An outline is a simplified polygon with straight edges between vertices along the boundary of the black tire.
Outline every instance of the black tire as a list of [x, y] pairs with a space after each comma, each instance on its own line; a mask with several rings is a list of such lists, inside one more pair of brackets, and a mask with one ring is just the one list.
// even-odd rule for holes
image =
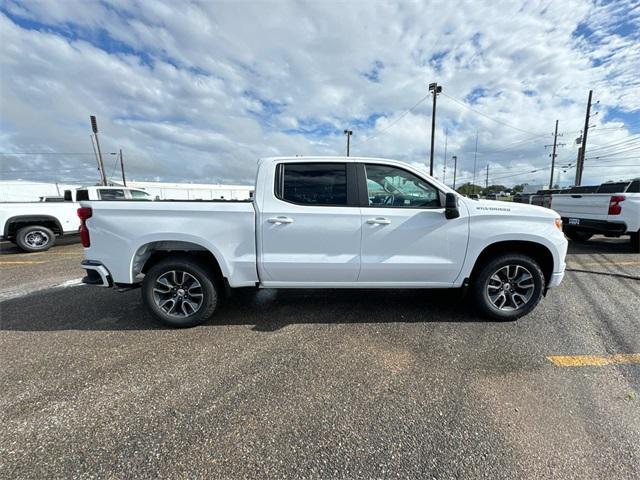
[[55, 245], [56, 237], [53, 231], [46, 227], [38, 225], [31, 225], [18, 230], [15, 240], [19, 248], [27, 252], [40, 252], [45, 251]]
[[585, 242], [589, 240], [594, 234], [581, 230], [577, 230], [572, 228], [566, 228], [564, 231], [565, 234], [570, 240], [578, 242]]
[[630, 238], [632, 251], [635, 253], [640, 253], [640, 229], [638, 232], [632, 233], [631, 232]]
[[[531, 312], [539, 302], [544, 291], [545, 279], [538, 263], [531, 257], [521, 254], [504, 254], [490, 260], [481, 266], [473, 278], [470, 292], [475, 305], [483, 316], [500, 321], [513, 321]], [[501, 309], [493, 303], [488, 291], [495, 291], [494, 298], [498, 298], [502, 292], [506, 300]], [[508, 275], [513, 272], [513, 279], [502, 283], [502, 287], [496, 287], [500, 282], [492, 279], [496, 275], [500, 278], [504, 277], [506, 267]], [[525, 271], [531, 276], [530, 280], [525, 276], [521, 276]], [[521, 283], [525, 288], [520, 288]]]
[[[142, 298], [144, 303], [153, 316], [164, 324], [173, 327], [181, 328], [197, 326], [208, 320], [217, 308], [220, 289], [212, 272], [193, 259], [186, 256], [175, 256], [161, 261], [154, 265], [145, 275], [142, 285]], [[198, 293], [202, 295], [200, 306], [196, 310], [190, 305], [199, 301]], [[196, 280], [200, 287], [192, 289], [193, 284], [192, 279]], [[174, 283], [179, 288], [168, 286]], [[171, 272], [177, 272], [178, 276], [174, 276]]]

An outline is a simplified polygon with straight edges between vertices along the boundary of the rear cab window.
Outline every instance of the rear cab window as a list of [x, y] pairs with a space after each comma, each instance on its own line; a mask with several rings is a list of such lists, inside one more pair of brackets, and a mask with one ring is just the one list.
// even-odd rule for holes
[[610, 183], [604, 183], [598, 188], [597, 193], [624, 193], [629, 185], [629, 182], [612, 182]]
[[275, 195], [280, 200], [298, 205], [317, 206], [350, 206], [357, 202], [357, 195], [353, 194], [349, 187], [351, 183], [355, 184], [355, 178], [351, 180], [351, 170], [344, 162], [319, 163], [286, 163], [278, 164], [276, 168]]

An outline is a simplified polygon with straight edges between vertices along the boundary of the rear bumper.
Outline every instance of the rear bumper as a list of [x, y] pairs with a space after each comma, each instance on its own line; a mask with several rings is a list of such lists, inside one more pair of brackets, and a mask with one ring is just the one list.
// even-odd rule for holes
[[[567, 228], [573, 228], [579, 230], [595, 233], [599, 233], [621, 235], [627, 233], [627, 225], [623, 222], [613, 222], [602, 220], [584, 219], [577, 217], [562, 217], [563, 225]], [[579, 218], [579, 225], [574, 225], [570, 224], [569, 219], [571, 218]]]
[[113, 281], [111, 275], [105, 266], [96, 261], [88, 260], [83, 260], [81, 263], [82, 269], [83, 267], [88, 274], [82, 279], [82, 283], [102, 287], [113, 287]]

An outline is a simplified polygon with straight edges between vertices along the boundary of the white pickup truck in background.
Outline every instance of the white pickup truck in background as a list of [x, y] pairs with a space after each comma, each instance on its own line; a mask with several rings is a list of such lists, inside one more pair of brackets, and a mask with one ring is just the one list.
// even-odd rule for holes
[[57, 236], [68, 234], [78, 233], [80, 222], [77, 214], [78, 202], [82, 200], [151, 200], [150, 196], [144, 190], [118, 187], [96, 186], [92, 186], [74, 190], [66, 190], [64, 201], [18, 202], [10, 202], [0, 203], [0, 239], [15, 242], [24, 252], [39, 252], [47, 250], [54, 245]]
[[495, 319], [512, 320], [529, 313], [548, 289], [559, 284], [563, 278], [567, 245], [558, 214], [548, 209], [529, 205], [467, 199], [409, 164], [390, 160], [349, 157], [267, 158], [259, 162], [253, 201], [230, 201], [80, 202], [81, 240], [86, 249], [82, 266], [87, 272], [84, 283], [107, 287], [142, 287], [142, 300], [157, 319], [169, 325], [183, 327], [201, 324], [212, 315], [226, 286], [272, 288], [458, 288], [468, 286], [479, 313]]
[[601, 234], [610, 237], [630, 236], [633, 252], [640, 253], [640, 179], [623, 182], [611, 182], [602, 184], [592, 193], [565, 193], [552, 195], [550, 207], [561, 215], [563, 222], [565, 234], [572, 240], [582, 242], [589, 240], [595, 234]]

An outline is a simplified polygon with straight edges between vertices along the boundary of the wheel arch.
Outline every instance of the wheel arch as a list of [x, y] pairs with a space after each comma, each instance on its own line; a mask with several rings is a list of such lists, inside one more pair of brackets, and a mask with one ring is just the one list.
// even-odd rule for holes
[[476, 260], [470, 274], [470, 279], [474, 277], [485, 263], [496, 256], [511, 253], [528, 255], [538, 263], [544, 275], [546, 285], [548, 285], [554, 269], [554, 258], [550, 249], [543, 244], [531, 241], [521, 240], [506, 240], [493, 243], [487, 246], [481, 251]]
[[223, 269], [225, 267], [219, 261], [214, 252], [204, 246], [194, 242], [180, 240], [170, 241], [162, 240], [164, 241], [152, 241], [144, 244], [137, 248], [132, 260], [131, 269], [131, 277], [134, 281], [138, 275], [146, 273], [150, 268], [161, 260], [175, 256], [180, 256], [198, 260], [198, 262], [207, 267], [213, 274], [216, 281], [223, 282], [227, 275]]
[[48, 215], [19, 215], [8, 218], [5, 223], [3, 234], [4, 238], [15, 238], [18, 231], [22, 228], [30, 226], [41, 226], [49, 228], [57, 235], [63, 235], [63, 230], [61, 224], [56, 217]]

